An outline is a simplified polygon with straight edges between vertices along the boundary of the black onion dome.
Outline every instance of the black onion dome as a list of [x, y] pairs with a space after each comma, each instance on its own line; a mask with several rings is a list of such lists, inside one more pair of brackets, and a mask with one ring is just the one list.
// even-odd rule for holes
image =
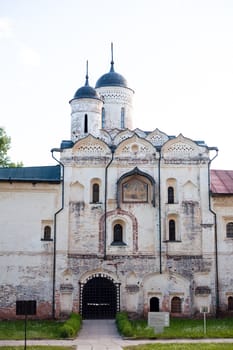
[[115, 72], [113, 68], [114, 67], [111, 67], [110, 72], [105, 74], [99, 78], [97, 82], [95, 88], [97, 88], [109, 86], [116, 86], [128, 88], [128, 84], [126, 79], [121, 75], [120, 74]]
[[97, 99], [101, 99], [100, 95], [97, 93], [95, 89], [88, 85], [87, 86], [85, 85], [77, 90], [73, 98], [74, 99], [88, 98]]
[[111, 62], [111, 67], [109, 73], [107, 73], [101, 76], [96, 83], [95, 89], [96, 88], [97, 88], [109, 86], [117, 86], [121, 87], [128, 88], [128, 84], [126, 79], [121, 75], [120, 74], [115, 72], [114, 68], [113, 53], [113, 45], [111, 42], [111, 53], [112, 57]]
[[74, 99], [89, 98], [93, 99], [97, 99], [102, 100], [100, 96], [96, 90], [93, 87], [89, 86], [88, 68], [88, 60], [87, 62], [87, 68], [85, 85], [77, 90], [73, 98]]

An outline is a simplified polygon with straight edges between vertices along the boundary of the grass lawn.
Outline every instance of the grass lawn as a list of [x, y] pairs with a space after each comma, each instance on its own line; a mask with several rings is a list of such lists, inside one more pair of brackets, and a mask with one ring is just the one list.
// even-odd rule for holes
[[[33, 321], [27, 320], [27, 339], [61, 339], [60, 333], [60, 329], [64, 322], [57, 322], [52, 320], [50, 321]], [[25, 336], [25, 324], [24, 320], [19, 320], [15, 321], [0, 321], [0, 340], [6, 340], [4, 339], [13, 340], [23, 340]]]
[[[75, 345], [74, 347], [56, 346], [27, 346], [27, 349], [30, 350], [74, 350], [76, 349]], [[24, 346], [2, 346], [4, 347], [0, 347], [1, 350], [24, 350]]]
[[206, 324], [206, 334], [204, 334], [204, 325], [203, 320], [182, 319], [172, 318], [170, 321], [170, 327], [165, 327], [163, 333], [157, 335], [157, 338], [233, 338], [233, 318], [213, 319], [207, 319]]
[[205, 343], [203, 344], [199, 343], [193, 344], [175, 344], [177, 343], [171, 344], [160, 344], [159, 343], [155, 344], [141, 345], [136, 346], [132, 346], [124, 347], [124, 350], [232, 350], [233, 348], [233, 344], [226, 344], [222, 343], [214, 344], [213, 343], [209, 344]]

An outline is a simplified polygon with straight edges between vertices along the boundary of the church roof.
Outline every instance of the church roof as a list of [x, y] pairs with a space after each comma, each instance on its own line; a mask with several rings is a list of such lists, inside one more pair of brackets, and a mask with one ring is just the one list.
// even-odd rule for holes
[[97, 93], [95, 89], [88, 85], [85, 85], [77, 90], [73, 98], [74, 99], [89, 98], [94, 99], [98, 99], [100, 100], [101, 98], [98, 93]]
[[213, 195], [214, 194], [233, 194], [233, 170], [211, 170], [211, 182], [210, 189]]
[[104, 87], [109, 86], [116, 86], [128, 88], [128, 84], [126, 79], [121, 75], [120, 74], [115, 72], [113, 66], [112, 66], [109, 73], [107, 73], [101, 76], [96, 83], [96, 88]]
[[79, 88], [76, 92], [73, 98], [74, 99], [88, 98], [93, 99], [97, 99], [101, 100], [101, 97], [95, 89], [89, 85], [88, 67], [88, 62], [87, 60], [86, 67], [86, 76], [85, 85]]
[[60, 167], [61, 166], [58, 165], [54, 166], [44, 166], [26, 167], [4, 168], [0, 168], [0, 181], [7, 181], [12, 182], [10, 181], [31, 182], [43, 182], [56, 183], [60, 183], [61, 179], [61, 174]]

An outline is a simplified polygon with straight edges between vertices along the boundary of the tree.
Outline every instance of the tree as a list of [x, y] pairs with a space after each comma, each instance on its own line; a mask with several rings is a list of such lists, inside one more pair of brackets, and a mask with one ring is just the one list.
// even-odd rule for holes
[[6, 133], [4, 128], [2, 127], [0, 127], [0, 167], [22, 167], [23, 165], [23, 163], [21, 162], [17, 162], [16, 164], [12, 162], [11, 161], [7, 154], [8, 150], [9, 151], [11, 144], [11, 139]]

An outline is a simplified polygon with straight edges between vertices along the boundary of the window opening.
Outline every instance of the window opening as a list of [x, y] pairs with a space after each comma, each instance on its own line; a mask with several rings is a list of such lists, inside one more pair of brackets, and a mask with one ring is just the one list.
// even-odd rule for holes
[[228, 311], [233, 311], [233, 297], [231, 296], [229, 296], [228, 299]]
[[175, 236], [176, 232], [174, 231], [176, 230], [175, 225], [175, 220], [169, 220], [169, 241], [175, 241], [176, 237]]
[[95, 183], [94, 185], [93, 183], [92, 192], [92, 202], [94, 203], [98, 203], [99, 201], [99, 184]]
[[84, 121], [84, 133], [88, 133], [88, 116], [89, 115], [85, 114]]
[[181, 313], [181, 299], [178, 297], [173, 297], [171, 301], [171, 312], [174, 313]]
[[123, 230], [122, 225], [118, 224], [114, 225], [114, 234], [113, 241], [116, 243], [122, 243], [123, 241]]
[[105, 109], [103, 106], [102, 111], [102, 128], [106, 127], [105, 126]]
[[47, 225], [47, 226], [44, 227], [44, 240], [51, 240], [51, 227]]
[[170, 186], [168, 188], [168, 203], [172, 204], [173, 202], [174, 204], [174, 188]]
[[123, 106], [121, 109], [121, 128], [124, 128], [125, 126], [125, 109]]
[[233, 222], [229, 222], [226, 226], [226, 236], [229, 238], [233, 238]]

